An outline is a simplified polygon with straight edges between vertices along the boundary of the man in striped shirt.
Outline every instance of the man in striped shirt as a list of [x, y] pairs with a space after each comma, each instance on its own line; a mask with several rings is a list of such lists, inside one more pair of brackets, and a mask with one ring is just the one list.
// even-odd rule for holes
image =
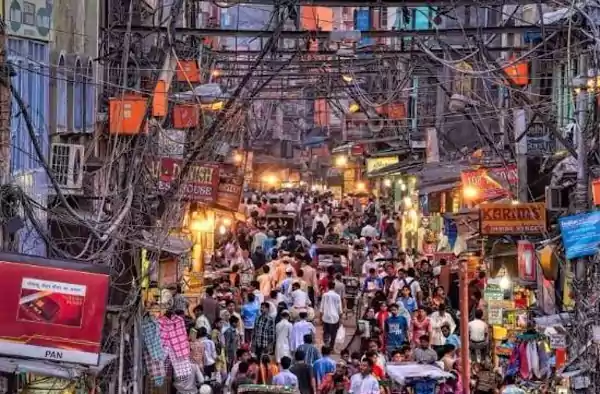
[[313, 334], [306, 334], [303, 339], [304, 339], [304, 343], [297, 348], [295, 352], [303, 352], [305, 356], [304, 360], [306, 364], [312, 366], [314, 362], [321, 358], [321, 354], [320, 353], [313, 343]]

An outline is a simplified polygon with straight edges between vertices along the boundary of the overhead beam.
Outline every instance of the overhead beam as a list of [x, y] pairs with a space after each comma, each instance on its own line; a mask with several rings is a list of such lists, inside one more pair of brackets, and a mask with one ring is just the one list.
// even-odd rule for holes
[[[381, 7], [392, 6], [396, 7], [401, 6], [413, 7], [428, 6], [451, 6], [455, 7], [462, 6], [474, 6], [485, 7], [505, 5], [530, 4], [532, 0], [482, 0], [478, 1], [468, 0], [430, 0], [426, 1], [412, 0], [378, 0], [374, 1], [356, 0], [296, 0], [294, 4], [313, 6], [323, 6], [340, 7], [344, 6], [351, 7]], [[248, 4], [253, 5], [272, 5], [281, 4], [280, 2], [271, 0], [244, 0], [244, 5]], [[240, 3], [233, 0], [231, 1], [221, 1], [220, 4], [238, 5]]]
[[[526, 26], [496, 27], [471, 27], [465, 28], [414, 30], [395, 30], [361, 31], [361, 37], [383, 38], [406, 37], [432, 37], [455, 36], [478, 36], [488, 34], [521, 33], [532, 32], [541, 32], [540, 27], [535, 25], [524, 25]], [[176, 35], [182, 35], [202, 37], [247, 37], [264, 38], [271, 37], [275, 32], [271, 30], [250, 30], [228, 29], [184, 28], [176, 28]], [[321, 31], [282, 31], [279, 36], [281, 38], [296, 39], [309, 38], [325, 40], [329, 39], [331, 32]], [[140, 26], [131, 26], [131, 33], [151, 34], [153, 33], [166, 33], [166, 28], [162, 27]], [[109, 27], [105, 30], [112, 32], [120, 32], [125, 33], [128, 28], [124, 25]], [[545, 32], [547, 33], [558, 30], [561, 27], [553, 26], [545, 26]]]

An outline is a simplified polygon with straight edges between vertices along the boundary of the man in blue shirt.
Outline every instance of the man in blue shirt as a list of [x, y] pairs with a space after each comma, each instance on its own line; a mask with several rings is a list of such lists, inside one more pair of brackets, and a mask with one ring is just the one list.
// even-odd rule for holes
[[247, 302], [242, 306], [241, 311], [241, 317], [243, 322], [244, 328], [244, 336], [246, 344], [250, 344], [252, 337], [256, 318], [258, 317], [260, 310], [260, 306], [256, 299], [255, 295], [252, 293], [247, 294]]
[[322, 346], [322, 355], [323, 357], [314, 362], [313, 366], [314, 374], [316, 382], [316, 387], [319, 387], [321, 383], [324, 376], [335, 371], [336, 367], [336, 363], [331, 357], [331, 351], [332, 349], [327, 346]]
[[290, 387], [299, 390], [299, 385], [298, 378], [291, 372], [289, 370], [291, 366], [292, 362], [291, 358], [285, 356], [280, 359], [281, 368], [281, 372], [274, 376], [272, 382], [275, 385]]
[[385, 322], [386, 351], [390, 357], [393, 350], [398, 349], [403, 345], [407, 338], [408, 327], [408, 323], [405, 317], [399, 314], [399, 308], [398, 304], [393, 304], [389, 306], [390, 315]]

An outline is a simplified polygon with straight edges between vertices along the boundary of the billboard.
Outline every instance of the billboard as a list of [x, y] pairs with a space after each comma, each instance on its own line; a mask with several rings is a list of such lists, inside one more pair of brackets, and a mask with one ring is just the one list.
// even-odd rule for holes
[[505, 203], [486, 203], [480, 205], [480, 226], [482, 235], [497, 235], [499, 236], [511, 234], [515, 235], [528, 234], [539, 234], [544, 233], [547, 229], [547, 220], [545, 203], [521, 203], [517, 204]]
[[89, 365], [98, 365], [101, 348], [102, 333], [109, 286], [109, 277], [104, 267], [87, 264], [39, 258], [23, 255], [0, 253], [0, 286], [3, 292], [3, 303], [0, 309], [0, 354], [38, 359], [75, 363]]
[[469, 170], [461, 172], [461, 179], [463, 186], [471, 186], [477, 189], [479, 193], [477, 200], [482, 201], [504, 197], [510, 194], [508, 187], [516, 187], [518, 184], [518, 178], [517, 167], [513, 163], [502, 167], [490, 168], [481, 168], [474, 170]]

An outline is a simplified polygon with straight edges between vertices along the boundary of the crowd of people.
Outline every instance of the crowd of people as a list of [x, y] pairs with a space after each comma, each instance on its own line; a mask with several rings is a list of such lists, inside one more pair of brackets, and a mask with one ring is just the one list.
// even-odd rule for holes
[[[397, 245], [397, 224], [393, 212], [372, 200], [360, 208], [350, 202], [333, 200], [331, 196], [319, 197], [300, 193], [287, 192], [274, 196], [253, 195], [243, 204], [249, 220], [226, 236], [219, 245], [220, 263], [230, 268], [229, 275], [206, 289], [206, 295], [193, 310], [193, 318], [188, 325], [190, 332], [190, 355], [196, 374], [206, 381], [218, 382], [223, 391], [236, 394], [241, 386], [251, 384], [283, 385], [295, 388], [302, 394], [352, 394], [408, 393], [409, 387], [390, 382], [386, 372], [387, 363], [413, 363], [433, 365], [453, 377], [432, 385], [421, 382], [409, 388], [415, 393], [462, 393], [466, 383], [477, 393], [513, 393], [516, 388], [508, 381], [503, 383], [491, 366], [488, 353], [489, 329], [483, 318], [482, 301], [483, 272], [469, 284], [469, 335], [473, 373], [471, 382], [462, 382], [459, 357], [461, 345], [458, 329], [458, 277], [452, 265], [442, 260], [433, 265], [431, 259], [413, 250], [398, 250]], [[301, 229], [275, 229], [260, 219], [272, 211], [293, 212], [302, 217]], [[320, 272], [315, 251], [324, 243], [347, 245], [348, 255], [334, 257], [333, 263]], [[361, 290], [350, 311], [343, 276], [360, 277]], [[191, 382], [176, 382], [175, 386], [181, 394], [193, 393]], [[355, 332], [351, 339], [346, 332], [352, 325]], [[188, 305], [176, 308], [188, 312]], [[178, 294], [174, 294], [173, 304], [177, 304]]]

